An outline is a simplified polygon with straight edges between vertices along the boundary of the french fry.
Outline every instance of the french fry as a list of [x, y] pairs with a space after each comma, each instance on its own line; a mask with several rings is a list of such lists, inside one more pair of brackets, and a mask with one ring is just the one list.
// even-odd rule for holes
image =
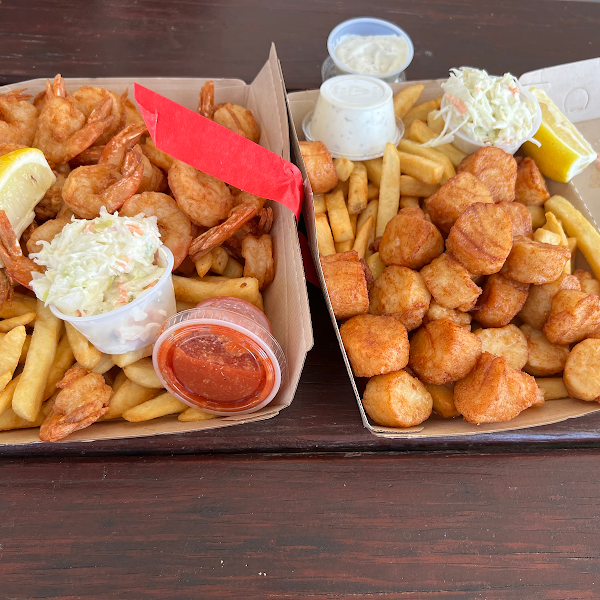
[[208, 273], [211, 268], [212, 264], [213, 257], [212, 250], [195, 262], [196, 272], [198, 276], [202, 277]]
[[373, 278], [375, 279], [382, 273], [386, 266], [379, 257], [379, 253], [377, 252], [369, 257], [366, 261], [371, 271]]
[[378, 200], [374, 200], [369, 202], [365, 210], [359, 215], [357, 223], [357, 229], [360, 230], [366, 221], [369, 217], [373, 217], [375, 223], [376, 223], [378, 210]]
[[152, 398], [156, 393], [156, 389], [140, 386], [127, 378], [115, 391], [111, 399], [108, 412], [100, 420], [108, 420], [121, 417], [124, 412]]
[[408, 131], [413, 121], [417, 120], [426, 121], [428, 113], [439, 108], [438, 100], [432, 100], [421, 103], [414, 106], [408, 111], [402, 119], [404, 123], [406, 132]]
[[154, 369], [152, 360], [150, 357], [141, 359], [135, 363], [128, 365], [123, 369], [128, 379], [141, 386], [149, 388], [164, 388]]
[[400, 178], [400, 190], [402, 195], [422, 197], [426, 198], [430, 196], [438, 190], [440, 186], [426, 184], [408, 175], [402, 175]]
[[552, 212], [548, 212], [545, 214], [546, 222], [543, 228], [556, 234], [561, 238], [560, 246], [568, 247], [567, 238], [561, 223]]
[[19, 362], [20, 355], [26, 338], [26, 332], [23, 324], [9, 331], [0, 342], [0, 391], [2, 391], [11, 380]]
[[325, 256], [337, 253], [336, 252], [333, 236], [330, 228], [328, 219], [326, 214], [320, 213], [315, 215], [316, 223], [316, 230], [319, 254], [321, 256]]
[[367, 194], [367, 199], [370, 201], [378, 198], [379, 196], [379, 187], [374, 184], [371, 182], [368, 183]]
[[348, 206], [348, 211], [351, 215], [360, 213], [366, 208], [368, 201], [368, 178], [366, 166], [361, 162], [354, 163], [354, 168], [349, 179]]
[[262, 296], [260, 293], [257, 279], [252, 277], [244, 277], [219, 281], [206, 282], [178, 276], [174, 275], [172, 279], [177, 299], [186, 302], [191, 302], [195, 304], [216, 296], [230, 296], [245, 300], [253, 304], [262, 310], [263, 306]]
[[212, 257], [211, 271], [220, 275], [224, 273], [229, 257], [229, 256], [225, 249], [220, 246], [218, 246], [211, 251]]
[[92, 371], [96, 373], [103, 374], [103, 375], [115, 366], [115, 363], [111, 355], [103, 354], [101, 360]]
[[526, 205], [526, 207], [529, 211], [531, 215], [532, 219], [532, 227], [534, 230], [543, 227], [545, 224], [546, 220], [544, 207], [542, 206]]
[[537, 386], [543, 390], [545, 401], [570, 397], [562, 378], [560, 377], [556, 377], [540, 378], [536, 377], [535, 379]]
[[456, 175], [455, 169], [448, 157], [434, 148], [427, 148], [410, 140], [401, 140], [397, 147], [400, 151], [412, 154], [414, 154], [438, 163], [443, 166], [443, 175], [439, 183], [444, 183], [450, 178]]
[[590, 266], [596, 278], [600, 279], [600, 235], [591, 223], [567, 200], [560, 196], [552, 196], [545, 204], [546, 211], [552, 212], [555, 216], [561, 220], [564, 229], [568, 236], [576, 238], [577, 242], [577, 248], [580, 250]]
[[32, 312], [36, 312], [37, 308], [36, 299], [17, 292], [14, 292], [11, 303], [7, 302], [0, 311], [0, 318], [5, 319], [20, 316]]
[[416, 103], [424, 89], [424, 85], [420, 84], [414, 84], [402, 89], [394, 98], [394, 111], [397, 117], [403, 119]]
[[444, 170], [442, 165], [427, 158], [413, 154], [399, 151], [401, 169], [401, 173], [411, 176], [429, 185], [435, 185], [439, 183], [444, 173]]
[[435, 110], [428, 113], [427, 118], [427, 124], [430, 129], [437, 135], [441, 133], [443, 129], [445, 124], [443, 119], [439, 113]]
[[364, 259], [368, 245], [368, 241], [371, 233], [371, 229], [374, 227], [375, 220], [371, 215], [358, 231], [352, 248], [354, 250], [358, 253], [360, 259]]
[[37, 315], [29, 350], [22, 373], [21, 377], [14, 394], [12, 404], [14, 412], [19, 416], [32, 422], [37, 419], [42, 402], [46, 381], [54, 360], [63, 322], [53, 315], [48, 307], [44, 306], [44, 302], [37, 300]]
[[174, 397], [170, 393], [166, 392], [125, 411], [122, 416], [126, 420], [132, 422], [139, 422], [146, 421], [173, 414], [178, 414], [186, 410], [189, 406]]
[[44, 419], [45, 415], [40, 412], [33, 421], [30, 421], [21, 417], [15, 413], [13, 409], [9, 408], [0, 416], [0, 431], [38, 427], [39, 427]]
[[353, 246], [354, 240], [350, 240], [342, 242], [336, 242], [335, 245], [336, 253], [340, 253], [345, 252], [351, 250]]
[[402, 195], [400, 198], [400, 208], [415, 207], [419, 207], [420, 205], [419, 197], [415, 196], [410, 196]]
[[571, 258], [568, 262], [569, 270], [568, 274], [572, 274], [575, 269], [575, 265], [577, 246], [577, 238], [568, 237], [567, 240], [569, 249], [571, 253]]
[[339, 181], [344, 182], [348, 180], [352, 173], [355, 167], [355, 163], [346, 158], [342, 157], [333, 160], [333, 162]]
[[7, 410], [11, 408], [13, 395], [19, 381], [21, 375], [19, 374], [7, 384], [3, 391], [0, 394], [0, 416]]
[[243, 265], [234, 258], [230, 256], [226, 267], [223, 273], [224, 276], [233, 279], [241, 278], [243, 275]]
[[320, 194], [318, 195], [313, 195], [313, 202], [315, 214], [326, 213], [326, 203], [324, 194]]
[[559, 234], [549, 231], [543, 228], [540, 228], [535, 231], [534, 236], [534, 240], [543, 243], [559, 246], [561, 245], [561, 239]]
[[342, 242], [352, 240], [354, 236], [347, 207], [343, 195], [341, 191], [337, 191], [326, 195], [327, 211], [331, 229], [335, 242]]
[[381, 177], [383, 165], [383, 158], [378, 158], [362, 161], [367, 170], [368, 180], [380, 189]]
[[[434, 138], [438, 135], [428, 127], [425, 123], [418, 119], [417, 118], [410, 126], [408, 138], [411, 140], [422, 144]], [[446, 155], [449, 159], [454, 167], [458, 167], [461, 161], [466, 157], [465, 153], [459, 150], [451, 144], [444, 144], [436, 146], [436, 150]]]
[[56, 392], [56, 384], [61, 380], [68, 369], [74, 364], [75, 360], [73, 352], [67, 335], [64, 335], [60, 341], [57, 347], [54, 360], [48, 374], [42, 398], [44, 401], [50, 398]]
[[400, 173], [401, 165], [399, 155], [395, 146], [387, 142], [384, 152], [382, 167], [379, 200], [376, 228], [376, 237], [383, 235], [386, 225], [398, 213], [400, 194]]
[[0, 333], [6, 333], [18, 326], [31, 324], [35, 320], [36, 314], [35, 312], [31, 312], [18, 316], [17, 316], [0, 321]]
[[343, 182], [338, 182], [338, 184], [328, 193], [331, 194], [338, 192], [342, 192], [343, 195], [345, 200], [347, 199], [349, 190], [349, 180], [347, 180]]
[[209, 413], [207, 413], [199, 409], [190, 407], [178, 415], [178, 420], [182, 422], [194, 422], [215, 419], [219, 416]]
[[67, 336], [76, 360], [81, 366], [90, 371], [94, 369], [99, 364], [102, 359], [102, 353], [90, 343], [88, 339], [69, 323], [65, 322]]
[[[112, 359], [117, 367], [123, 368], [143, 358], [151, 356], [153, 351], [153, 345], [149, 345], [139, 350], [133, 351], [122, 354], [112, 355]], [[195, 305], [193, 305], [189, 308], [191, 308]]]

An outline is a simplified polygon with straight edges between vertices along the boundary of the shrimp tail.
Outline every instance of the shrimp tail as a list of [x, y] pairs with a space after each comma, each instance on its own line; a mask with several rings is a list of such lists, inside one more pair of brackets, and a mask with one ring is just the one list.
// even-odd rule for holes
[[12, 280], [7, 274], [5, 269], [0, 269], [0, 309], [6, 305], [12, 302], [14, 288]]
[[128, 199], [136, 193], [140, 185], [143, 174], [143, 153], [138, 144], [134, 148], [127, 153], [121, 172], [124, 177], [109, 187], [103, 194], [107, 211], [111, 213], [120, 208], [125, 202]]
[[207, 118], [212, 120], [214, 115], [214, 82], [211, 80], [205, 83], [201, 90], [198, 107], [198, 113]]
[[3, 99], [15, 101], [25, 101], [31, 99], [33, 95], [22, 93], [27, 90], [24, 88], [16, 89], [6, 93], [2, 95]]
[[128, 126], [112, 138], [105, 146], [98, 161], [99, 164], [108, 163], [119, 167], [123, 163], [126, 152], [130, 151], [138, 142], [141, 137], [148, 131], [144, 123], [135, 123]]

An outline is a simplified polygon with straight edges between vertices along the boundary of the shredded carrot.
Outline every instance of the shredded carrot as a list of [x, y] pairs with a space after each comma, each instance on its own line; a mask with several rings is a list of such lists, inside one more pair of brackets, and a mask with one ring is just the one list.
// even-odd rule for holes
[[465, 104], [460, 100], [454, 96], [450, 94], [446, 94], [446, 96], [450, 102], [454, 105], [461, 114], [465, 114], [467, 112], [467, 108]]

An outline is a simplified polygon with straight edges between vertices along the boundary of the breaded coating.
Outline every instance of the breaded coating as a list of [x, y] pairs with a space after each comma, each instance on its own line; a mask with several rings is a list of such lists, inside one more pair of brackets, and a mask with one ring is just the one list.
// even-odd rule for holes
[[570, 349], [569, 344], [554, 344], [547, 340], [543, 333], [527, 324], [523, 324], [520, 328], [527, 340], [528, 348], [528, 361], [523, 369], [528, 373], [537, 377], [544, 377], [558, 374], [563, 371]]
[[512, 202], [515, 198], [515, 188], [517, 176], [517, 164], [513, 156], [499, 148], [490, 146], [482, 148], [473, 154], [469, 155], [462, 160], [457, 170], [459, 172], [467, 171], [471, 173], [486, 185], [496, 203], [504, 201]]
[[412, 427], [418, 425], [424, 421], [431, 415], [433, 403], [432, 397], [421, 381], [404, 371], [399, 371], [375, 376], [368, 381], [362, 400], [363, 406], [370, 418], [380, 425], [391, 427]]
[[420, 271], [424, 281], [436, 302], [443, 307], [450, 309], [458, 309], [465, 312], [472, 309], [482, 291], [472, 280], [468, 271], [457, 261], [445, 252]]
[[502, 271], [507, 277], [517, 281], [539, 285], [554, 281], [560, 277], [567, 262], [571, 257], [570, 251], [565, 247], [542, 243], [519, 235], [513, 241], [513, 246]]
[[484, 351], [480, 357], [474, 369], [463, 379], [456, 383], [454, 390], [454, 402], [466, 421], [475, 424], [499, 422], [507, 421], [515, 417], [524, 410], [543, 401], [543, 395], [539, 394], [539, 389], [534, 378], [520, 371], [510, 368], [505, 357], [497, 357]]
[[503, 209], [495, 204], [475, 203], [468, 207], [455, 222], [450, 231], [446, 243], [446, 250], [472, 274], [491, 274], [500, 271], [511, 250], [513, 238], [512, 230], [513, 228], [511, 219]]
[[453, 397], [453, 393], [454, 383], [443, 385], [425, 384], [427, 391], [431, 394], [433, 401], [433, 412], [439, 415], [443, 418], [453, 418], [461, 415], [456, 408]]
[[337, 185], [338, 179], [332, 157], [327, 148], [322, 142], [317, 141], [311, 142], [302, 140], [299, 144], [302, 157], [312, 189], [314, 194], [322, 194], [328, 192]]
[[532, 223], [532, 217], [530, 212], [526, 207], [526, 206], [518, 202], [502, 202], [498, 204], [508, 215], [511, 220], [513, 228], [513, 237], [520, 236], [528, 236], [533, 232]]
[[514, 369], [519, 370], [523, 368], [527, 362], [528, 358], [528, 349], [527, 340], [525, 336], [516, 325], [510, 324], [500, 328], [494, 328], [480, 329], [474, 332], [482, 341], [482, 352], [487, 352], [496, 356], [502, 356], [506, 358], [508, 366]]
[[432, 300], [423, 321], [424, 325], [425, 324], [431, 321], [438, 320], [446, 318], [465, 328], [469, 331], [471, 330], [471, 324], [472, 318], [469, 313], [443, 307], [433, 300]]
[[525, 205], [542, 206], [550, 197], [544, 178], [538, 168], [533, 159], [525, 157], [518, 163], [515, 191], [515, 200]]
[[551, 311], [543, 328], [543, 332], [547, 339], [553, 343], [560, 344], [567, 344], [579, 342], [600, 327], [600, 297], [580, 291], [566, 289], [559, 291], [553, 298]]
[[580, 284], [580, 289], [584, 292], [590, 294], [594, 294], [600, 296], [600, 282], [593, 277], [591, 273], [582, 269], [578, 269], [573, 272], [573, 276], [577, 278]]
[[471, 205], [475, 203], [494, 203], [492, 197], [486, 186], [471, 173], [464, 171], [451, 178], [432, 195], [425, 200], [426, 209], [433, 223], [441, 230], [444, 235], [448, 234], [452, 226], [461, 214]]
[[589, 401], [599, 400], [600, 394], [600, 340], [594, 339], [587, 339], [574, 346], [567, 359], [564, 369], [563, 380], [570, 396], [574, 398]]
[[394, 316], [410, 331], [419, 327], [429, 307], [431, 296], [420, 274], [410, 269], [393, 265], [386, 268], [375, 281], [370, 291], [370, 313], [377, 315], [385, 314]]
[[369, 309], [369, 300], [366, 275], [364, 266], [361, 262], [356, 251], [348, 251], [346, 252], [319, 257], [329, 296], [336, 319], [343, 320], [361, 314], [367, 313]]
[[458, 380], [466, 376], [473, 367], [481, 353], [481, 340], [474, 334], [461, 327], [447, 318], [430, 322], [420, 328], [412, 337], [410, 343], [410, 350], [409, 365], [425, 383], [440, 385]]
[[444, 241], [441, 234], [434, 224], [425, 219], [425, 213], [418, 207], [408, 207], [400, 210], [398, 214], [390, 220], [386, 226], [379, 245], [379, 257], [387, 265], [396, 265], [418, 270], [429, 263], [444, 251]]
[[403, 324], [394, 317], [382, 315], [378, 316], [367, 314], [353, 317], [340, 326], [340, 334], [354, 373], [355, 377], [370, 377], [403, 369], [408, 364], [409, 346], [407, 331]]
[[528, 297], [529, 284], [518, 283], [498, 273], [489, 276], [484, 286], [483, 291], [473, 312], [473, 317], [485, 327], [502, 327], [508, 324], [522, 308]]
[[520, 317], [523, 322], [538, 330], [542, 329], [550, 313], [552, 306], [552, 301], [558, 292], [564, 289], [580, 290], [580, 284], [575, 276], [563, 273], [556, 281], [541, 285], [531, 285], [528, 297], [518, 316]]

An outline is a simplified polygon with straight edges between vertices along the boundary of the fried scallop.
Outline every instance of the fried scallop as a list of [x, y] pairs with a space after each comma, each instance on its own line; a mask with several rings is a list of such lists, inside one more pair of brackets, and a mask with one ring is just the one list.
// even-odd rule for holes
[[465, 312], [472, 309], [482, 291], [472, 280], [469, 272], [457, 261], [446, 253], [444, 253], [435, 259], [428, 265], [422, 268], [420, 272], [426, 285], [436, 302], [443, 307], [450, 309], [458, 309]]
[[338, 179], [332, 157], [327, 148], [322, 142], [317, 141], [311, 142], [307, 141], [299, 142], [301, 154], [311, 186], [312, 190], [314, 194], [322, 194], [328, 192], [337, 185]]
[[560, 277], [565, 265], [572, 256], [568, 248], [535, 241], [523, 236], [514, 237], [512, 248], [502, 271], [506, 276], [517, 281], [539, 285], [554, 281]]
[[538, 377], [545, 377], [558, 374], [563, 371], [570, 349], [569, 344], [553, 344], [544, 336], [542, 332], [534, 328], [527, 324], [522, 324], [520, 329], [525, 336], [528, 346], [528, 360], [523, 370], [532, 375]]
[[396, 265], [418, 270], [429, 263], [444, 251], [444, 241], [437, 227], [425, 218], [425, 213], [418, 207], [408, 207], [400, 210], [397, 215], [390, 220], [386, 226], [379, 245], [379, 257], [387, 265]]
[[492, 274], [500, 271], [511, 250], [513, 237], [512, 232], [512, 221], [505, 211], [495, 204], [475, 203], [468, 207], [455, 222], [450, 231], [446, 243], [447, 251], [471, 273], [475, 275], [482, 274]]
[[403, 324], [393, 317], [384, 315], [378, 316], [365, 314], [351, 318], [340, 326], [340, 334], [355, 376], [360, 377], [370, 377], [401, 370], [408, 364], [409, 346], [407, 331]]
[[364, 266], [361, 262], [356, 251], [349, 251], [320, 257], [322, 269], [329, 296], [335, 316], [338, 320], [344, 320], [357, 315], [367, 313], [369, 309], [369, 299], [366, 274]]
[[523, 368], [527, 362], [528, 358], [528, 346], [526, 337], [516, 325], [510, 324], [500, 328], [492, 328], [480, 329], [474, 332], [482, 341], [482, 352], [487, 352], [496, 356], [502, 356], [506, 358], [508, 366], [514, 369], [519, 370]]
[[386, 268], [375, 281], [370, 291], [370, 313], [376, 315], [388, 314], [395, 317], [410, 331], [419, 327], [429, 307], [431, 296], [420, 274], [408, 268], [393, 265]]
[[530, 211], [523, 204], [516, 202], [502, 202], [498, 204], [508, 215], [511, 220], [513, 228], [513, 237], [520, 236], [530, 236], [533, 230], [532, 223], [532, 217]]
[[411, 338], [410, 347], [409, 365], [423, 382], [439, 385], [459, 380], [467, 375], [474, 366], [481, 353], [481, 340], [474, 334], [448, 319], [443, 319], [430, 322], [420, 328]]
[[525, 205], [542, 206], [550, 197], [544, 178], [533, 159], [526, 157], [519, 161], [517, 169], [517, 175], [515, 189], [515, 200]]
[[573, 272], [573, 276], [576, 277], [580, 284], [580, 290], [589, 294], [594, 294], [600, 296], [600, 282], [593, 277], [591, 273], [582, 269], [578, 269]]
[[427, 391], [431, 394], [433, 401], [433, 412], [439, 415], [443, 418], [453, 418], [461, 415], [457, 409], [454, 402], [453, 393], [454, 384], [439, 385], [429, 384], [425, 384]]
[[433, 404], [432, 398], [422, 382], [405, 371], [398, 371], [375, 376], [368, 381], [362, 400], [363, 406], [370, 418], [380, 425], [390, 427], [412, 427], [418, 425], [424, 421], [431, 415]]
[[469, 313], [454, 309], [445, 308], [433, 300], [432, 300], [423, 321], [424, 325], [425, 324], [431, 321], [443, 319], [448, 319], [465, 328], [469, 331], [471, 330], [471, 324], [472, 318]]
[[543, 333], [550, 342], [558, 344], [568, 344], [581, 341], [600, 327], [600, 298], [596, 295], [568, 289], [559, 291], [553, 298], [551, 311], [543, 327]]
[[510, 367], [505, 357], [494, 356], [487, 352], [483, 352], [479, 358], [475, 367], [467, 376], [456, 383], [454, 389], [454, 403], [467, 422], [475, 424], [501, 422], [510, 420], [526, 409], [539, 403], [543, 403], [543, 398], [533, 377]]
[[580, 284], [575, 276], [567, 274], [563, 274], [555, 281], [541, 285], [534, 285], [530, 287], [527, 299], [518, 315], [525, 323], [538, 330], [542, 329], [550, 313], [552, 306], [552, 302], [557, 293], [563, 289], [580, 290]]
[[492, 197], [486, 186], [471, 173], [464, 171], [451, 178], [432, 195], [425, 200], [426, 209], [432, 221], [444, 235], [448, 234], [452, 226], [464, 211], [474, 203], [494, 203]]
[[496, 147], [488, 146], [481, 149], [463, 159], [457, 170], [461, 172], [467, 171], [474, 175], [487, 187], [496, 203], [504, 201], [512, 202], [515, 198], [515, 188], [517, 176], [517, 164], [513, 156]]
[[576, 398], [588, 401], [599, 400], [600, 394], [600, 340], [596, 339], [587, 339], [574, 346], [567, 359], [564, 370], [563, 380], [570, 396]]
[[473, 312], [474, 318], [485, 327], [503, 327], [509, 323], [522, 308], [528, 297], [529, 284], [525, 284], [514, 281], [498, 273], [489, 276], [484, 285], [483, 291]]

